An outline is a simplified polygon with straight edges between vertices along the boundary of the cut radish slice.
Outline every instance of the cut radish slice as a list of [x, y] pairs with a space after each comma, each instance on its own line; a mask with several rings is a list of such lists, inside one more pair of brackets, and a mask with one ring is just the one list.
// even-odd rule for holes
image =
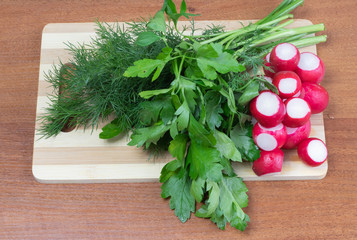
[[287, 136], [285, 144], [283, 146], [284, 149], [292, 149], [297, 148], [300, 142], [309, 137], [311, 129], [311, 124], [310, 119], [307, 123], [300, 127], [294, 128], [286, 127]]
[[322, 164], [322, 163], [326, 161], [328, 154], [328, 152], [326, 146], [323, 141], [317, 138], [308, 138], [301, 142], [298, 147], [298, 154], [301, 160], [305, 162], [307, 164], [311, 166], [318, 166]]
[[300, 54], [297, 48], [293, 45], [289, 43], [281, 43], [274, 47], [270, 55], [270, 63], [276, 71], [276, 72], [283, 71], [294, 71], [296, 68], [300, 59]]
[[299, 77], [295, 72], [289, 71], [282, 71], [277, 73], [276, 73], [273, 80], [273, 83], [277, 88], [279, 92], [279, 96], [283, 99], [289, 98], [294, 96], [301, 91], [301, 81]]
[[269, 53], [264, 57], [265, 63], [263, 64], [267, 67], [269, 67], [272, 71], [269, 70], [265, 68], [263, 68], [264, 72], [264, 74], [268, 77], [273, 78], [275, 74], [275, 72], [273, 68], [270, 63], [270, 53]]
[[321, 86], [317, 84], [311, 83], [303, 83], [300, 98], [304, 99], [310, 105], [312, 114], [320, 113], [324, 111], [328, 105], [329, 101], [329, 96], [327, 91]]
[[284, 154], [283, 151], [278, 148], [272, 151], [261, 151], [261, 156], [257, 160], [253, 162], [252, 170], [259, 176], [267, 174], [278, 173], [280, 173], [282, 168]]
[[265, 127], [273, 127], [281, 123], [284, 118], [285, 112], [285, 107], [280, 97], [274, 93], [268, 90], [264, 90], [255, 98], [251, 101], [250, 106], [250, 110], [252, 115], [259, 123]]
[[281, 148], [285, 143], [287, 134], [285, 126], [281, 123], [274, 127], [270, 128], [266, 128], [261, 125], [262, 124], [256, 123], [253, 128], [252, 133], [253, 139], [257, 146], [262, 150], [267, 151], [271, 151], [277, 148]]
[[320, 83], [322, 80], [324, 76], [325, 70], [324, 64], [318, 56], [312, 53], [308, 52], [305, 52], [300, 54], [300, 59], [297, 67], [295, 71], [299, 76], [302, 82]]
[[283, 124], [288, 127], [294, 128], [299, 127], [305, 124], [310, 118], [311, 114], [311, 110], [309, 104], [304, 100], [300, 98], [293, 98], [288, 99], [284, 102], [286, 109], [286, 114], [283, 121]]

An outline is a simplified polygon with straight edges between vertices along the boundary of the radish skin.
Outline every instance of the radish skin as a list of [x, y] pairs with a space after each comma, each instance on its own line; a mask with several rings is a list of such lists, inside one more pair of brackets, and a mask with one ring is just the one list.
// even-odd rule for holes
[[271, 52], [270, 57], [270, 63], [273, 67], [276, 72], [285, 71], [294, 71], [296, 68], [298, 64], [300, 59], [300, 55], [299, 51], [293, 44], [287, 43], [283, 43], [276, 45]]
[[328, 93], [325, 88], [317, 84], [311, 83], [303, 83], [302, 86], [301, 95], [300, 93], [300, 98], [304, 99], [310, 106], [311, 108], [311, 113], [314, 114], [320, 113], [324, 111], [328, 105], [329, 101], [329, 97]]
[[280, 173], [282, 169], [283, 159], [284, 155], [283, 151], [278, 148], [272, 151], [261, 151], [261, 156], [257, 160], [253, 162], [252, 170], [254, 171], [257, 176], [274, 173]]
[[319, 84], [323, 79], [325, 72], [325, 68], [324, 64], [320, 58], [316, 55], [313, 53], [309, 52], [305, 52], [300, 54], [300, 59], [295, 71], [299, 76], [302, 82], [308, 82], [315, 83]]
[[269, 67], [272, 71], [269, 70], [265, 68], [263, 68], [265, 76], [272, 78], [274, 77], [275, 73], [274, 69], [273, 68], [270, 63], [270, 53], [269, 53], [264, 57], [265, 63], [263, 64], [267, 67]]
[[262, 124], [256, 123], [253, 128], [252, 133], [253, 139], [255, 143], [261, 150], [268, 151], [272, 151], [276, 149], [276, 148], [280, 148], [285, 144], [287, 135], [286, 129], [284, 125], [280, 123], [276, 126], [272, 128], [266, 128], [261, 125]]
[[286, 114], [283, 121], [283, 124], [288, 127], [294, 128], [302, 126], [310, 119], [311, 113], [311, 109], [309, 105], [305, 100], [300, 98], [294, 97], [295, 98], [291, 98], [287, 99], [284, 103], [286, 108]]
[[277, 73], [276, 73], [273, 80], [273, 83], [277, 88], [279, 92], [279, 96], [283, 99], [285, 99], [293, 97], [301, 94], [297, 94], [301, 91], [301, 81], [299, 77], [295, 72], [289, 71], [281, 71]]
[[321, 140], [317, 138], [310, 138], [306, 139], [300, 143], [297, 150], [299, 158], [304, 162], [307, 164], [311, 166], [318, 166], [322, 164], [326, 161], [328, 154], [327, 148], [324, 142]]
[[277, 125], [283, 121], [285, 114], [285, 108], [284, 104], [281, 99], [278, 95], [268, 90], [260, 91], [260, 94], [251, 101], [250, 106], [250, 110], [253, 117], [263, 126], [268, 128], [273, 127]]
[[311, 130], [311, 124], [310, 120], [302, 126], [300, 127], [294, 128], [286, 127], [287, 136], [286, 141], [282, 148], [287, 149], [293, 149], [297, 148], [300, 142], [308, 138], [310, 134]]

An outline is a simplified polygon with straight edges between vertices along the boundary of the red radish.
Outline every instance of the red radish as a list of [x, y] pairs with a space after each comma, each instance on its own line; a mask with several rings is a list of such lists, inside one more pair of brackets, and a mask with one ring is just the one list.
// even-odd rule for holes
[[308, 103], [304, 100], [300, 98], [295, 97], [293, 98], [288, 99], [284, 102], [286, 109], [286, 114], [283, 121], [283, 124], [288, 127], [298, 127], [303, 125], [310, 119], [311, 113], [311, 109]]
[[318, 166], [322, 164], [322, 163], [326, 161], [328, 154], [328, 152], [326, 146], [323, 141], [317, 138], [308, 138], [301, 142], [298, 147], [297, 151], [300, 158], [303, 161], [307, 164], [311, 166]]
[[260, 94], [251, 101], [250, 106], [250, 110], [253, 117], [263, 126], [268, 128], [273, 127], [277, 125], [283, 121], [285, 114], [285, 108], [284, 104], [279, 96], [272, 92], [268, 90], [260, 91]]
[[256, 175], [260, 176], [266, 174], [273, 173], [277, 173], [281, 172], [283, 161], [284, 154], [283, 151], [278, 148], [272, 151], [261, 151], [261, 156], [257, 160], [253, 162], [252, 170], [254, 171]]
[[311, 130], [311, 124], [310, 120], [302, 126], [295, 128], [286, 127], [287, 136], [285, 144], [283, 146], [284, 149], [292, 149], [297, 148], [300, 142], [309, 137]]
[[287, 134], [285, 126], [281, 123], [274, 127], [270, 128], [266, 128], [261, 125], [262, 124], [256, 123], [253, 128], [252, 133], [253, 139], [257, 146], [262, 150], [267, 151], [271, 151], [277, 149], [275, 148], [280, 148], [284, 145], [286, 140]]
[[272, 71], [269, 70], [265, 68], [263, 68], [264, 72], [267, 77], [273, 78], [275, 73], [274, 69], [273, 68], [270, 63], [270, 53], [268, 53], [264, 58], [265, 62], [264, 64], [265, 66], [270, 68]]
[[283, 71], [294, 71], [296, 68], [298, 64], [300, 59], [300, 55], [299, 51], [293, 44], [287, 43], [283, 43], [276, 45], [271, 52], [270, 57], [270, 63], [276, 71], [276, 72]]
[[297, 67], [295, 71], [299, 76], [302, 82], [306, 82], [319, 83], [321, 82], [324, 76], [325, 70], [324, 64], [318, 56], [312, 53], [308, 52], [305, 52], [300, 54], [300, 60]]
[[295, 72], [289, 71], [281, 71], [277, 73], [276, 73], [273, 80], [273, 83], [277, 88], [279, 92], [279, 96], [283, 99], [289, 98], [294, 96], [298, 94], [300, 92], [301, 88], [301, 81], [299, 77]]
[[317, 84], [311, 83], [303, 83], [300, 98], [304, 99], [309, 105], [310, 105], [312, 114], [320, 113], [325, 110], [329, 102], [329, 96], [327, 91], [321, 86]]

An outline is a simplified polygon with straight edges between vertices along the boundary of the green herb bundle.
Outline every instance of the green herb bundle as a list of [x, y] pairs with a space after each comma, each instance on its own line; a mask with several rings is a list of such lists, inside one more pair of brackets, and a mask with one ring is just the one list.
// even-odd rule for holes
[[[116, 118], [104, 127], [100, 137], [105, 139], [113, 137], [124, 131], [133, 130], [129, 145], [155, 151], [169, 151], [174, 159], [165, 165], [161, 172], [162, 198], [170, 198], [170, 207], [175, 210], [176, 216], [183, 222], [190, 218], [191, 212], [195, 212], [196, 217], [209, 218], [223, 230], [227, 223], [242, 231], [246, 228], [249, 218], [242, 209], [248, 205], [247, 189], [241, 178], [237, 177], [230, 162], [255, 161], [260, 155], [260, 151], [254, 143], [251, 135], [252, 129], [248, 104], [263, 89], [276, 90], [274, 86], [265, 80], [261, 73], [261, 69], [264, 65], [263, 58], [278, 42], [289, 42], [299, 47], [316, 44], [326, 40], [326, 36], [311, 37], [310, 34], [324, 30], [324, 25], [320, 24], [290, 29], [284, 28], [292, 23], [290, 11], [302, 4], [303, 0], [285, 0], [271, 13], [265, 18], [240, 29], [225, 32], [218, 26], [208, 26], [202, 35], [185, 34], [189, 28], [195, 33], [194, 23], [183, 30], [179, 30], [177, 24], [180, 17], [190, 18], [194, 16], [186, 12], [186, 2], [182, 0], [179, 12], [172, 0], [165, 0], [163, 7], [149, 20], [130, 24], [125, 28], [114, 28], [98, 24], [98, 37], [89, 48], [86, 46], [76, 47], [69, 45], [74, 56], [71, 67], [62, 66], [49, 74], [47, 78], [59, 92], [53, 96], [52, 103], [43, 117], [42, 132], [45, 137], [56, 136], [66, 124], [89, 126], [95, 127], [102, 119], [114, 114]], [[196, 202], [203, 202], [202, 206], [196, 211], [195, 206]]]

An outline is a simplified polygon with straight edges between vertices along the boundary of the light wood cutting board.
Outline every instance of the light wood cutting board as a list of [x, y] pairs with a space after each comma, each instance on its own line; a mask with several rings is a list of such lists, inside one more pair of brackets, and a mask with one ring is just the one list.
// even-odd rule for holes
[[[129, 182], [158, 181], [162, 167], [173, 158], [168, 154], [154, 160], [145, 152], [139, 148], [126, 146], [129, 137], [122, 135], [110, 140], [102, 140], [98, 137], [100, 129], [92, 131], [80, 129], [71, 132], [58, 134], [57, 138], [41, 139], [36, 130], [33, 154], [33, 175], [39, 182], [48, 183], [68, 183]], [[43, 31], [42, 38], [40, 68], [37, 108], [37, 117], [42, 114], [48, 102], [47, 96], [53, 91], [44, 78], [44, 73], [50, 70], [54, 64], [58, 64], [60, 60], [66, 63], [71, 57], [66, 49], [65, 42], [78, 43], [88, 43], [95, 35], [95, 23], [56, 23], [46, 25]], [[327, 162], [318, 167], [309, 167], [300, 161], [295, 150], [284, 151], [284, 162], [281, 174], [270, 176], [257, 177], [251, 169], [251, 163], [234, 163], [233, 166], [237, 174], [245, 180], [251, 181], [268, 180], [293, 180], [322, 179], [326, 175], [328, 167]], [[311, 116], [312, 127], [310, 136], [319, 138], [325, 141], [323, 118], [322, 113]], [[204, 26], [213, 24], [226, 26], [226, 30], [235, 29], [241, 27], [241, 23], [246, 24], [251, 21], [200, 21], [195, 23], [196, 27]], [[292, 26], [302, 26], [312, 24], [307, 20], [296, 20]], [[316, 46], [311, 46], [299, 50], [316, 53]], [[36, 122], [37, 129], [40, 123]]]

